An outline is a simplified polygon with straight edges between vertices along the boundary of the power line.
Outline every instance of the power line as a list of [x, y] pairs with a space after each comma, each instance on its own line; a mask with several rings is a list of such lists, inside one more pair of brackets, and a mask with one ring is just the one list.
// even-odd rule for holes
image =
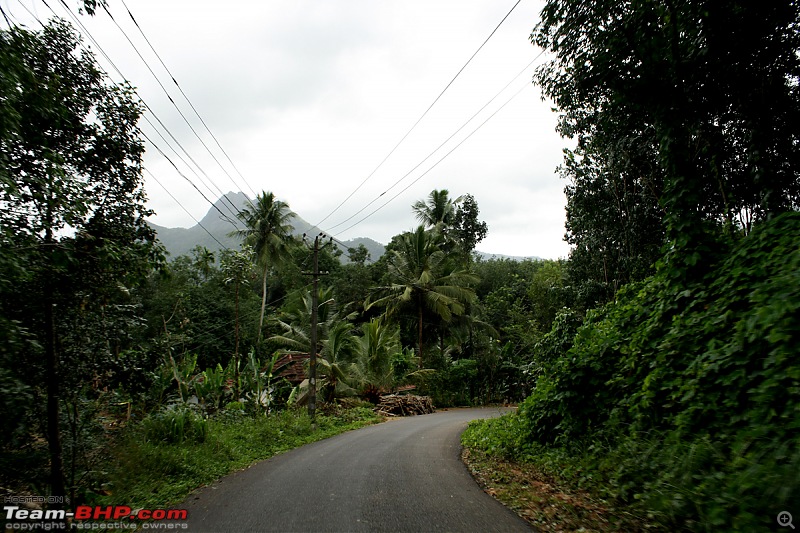
[[209, 202], [212, 206], [223, 218], [234, 226], [234, 228], [239, 229], [233, 221], [225, 214], [221, 211], [217, 205], [209, 200], [205, 195], [186, 175], [181, 172], [175, 164], [161, 149], [158, 145], [154, 144], [152, 140], [143, 132], [139, 130], [142, 136], [144, 136], [147, 141], [156, 148], [161, 155], [170, 163], [178, 174], [186, 180], [189, 184], [193, 186], [198, 193], [208, 202]]
[[522, 87], [510, 98], [463, 139], [427, 170], [403, 189], [377, 208], [353, 224], [341, 231], [342, 233], [351, 229], [369, 218], [403, 193], [415, 184], [458, 148], [484, 125], [526, 88], [530, 85], [526, 81], [526, 85]]
[[[173, 153], [198, 179], [206, 188], [209, 192], [214, 193], [209, 186], [192, 166], [188, 164], [184, 158], [180, 155], [164, 136], [149, 119], [146, 115], [141, 116], [151, 127], [156, 134], [163, 140], [165, 144]], [[225, 214], [225, 219], [235, 227], [239, 229], [235, 222], [235, 221], [238, 216], [238, 209], [229, 207], [233, 205], [229, 200], [228, 204], [224, 203], [220, 204], [224, 206], [233, 217], [232, 219]], [[186, 154], [186, 151], [168, 130], [166, 131]], [[159, 152], [163, 153], [153, 142], [151, 139], [148, 139]], [[197, 164], [188, 154], [187, 155], [197, 167]]]
[[[181, 176], [185, 178], [203, 197], [207, 201], [216, 209], [220, 212], [224, 219], [233, 224], [234, 227], [238, 229], [237, 227], [228, 216], [223, 213], [217, 208], [215, 204], [211, 203], [208, 199], [197, 187], [191, 180], [178, 170], [177, 166], [169, 158], [149, 137], [140, 130], [139, 131], [150, 143], [152, 145], [165, 157]], [[153, 178], [176, 202], [182, 208], [200, 225], [203, 230], [207, 233], [222, 247], [227, 249], [228, 247], [224, 245], [213, 235], [198, 221], [189, 213], [180, 201], [178, 201], [176, 197], [157, 179], [147, 168], [143, 169], [149, 173]], [[91, 35], [87, 36], [93, 41], [100, 51], [104, 56], [112, 65], [123, 78], [125, 78], [110, 58], [105, 53], [97, 42], [95, 41]], [[21, 0], [18, 1], [26, 11], [43, 27], [45, 26], [43, 22], [33, 13], [28, 8]], [[50, 9], [53, 14], [56, 15], [50, 6], [45, 2], [44, 2], [46, 6]], [[109, 80], [110, 78], [107, 72], [103, 71], [103, 73]], [[154, 128], [157, 133], [163, 137], [158, 130]], [[145, 106], [148, 105], [143, 101], [142, 101]], [[65, 3], [65, 7], [69, 10], [69, 9]], [[82, 28], [86, 31], [85, 27]], [[144, 117], [146, 120], [148, 118]], [[176, 151], [176, 155], [178, 155], [177, 153]], [[184, 164], [186, 164], [185, 162], [184, 160]], [[88, 30], [87, 33], [88, 35]], [[148, 122], [149, 124], [149, 119]], [[152, 127], [152, 123], [151, 124]]]
[[[89, 40], [96, 46], [99, 52], [106, 60], [122, 79], [127, 79], [121, 71], [99, 43], [72, 11], [64, 0], [59, 0], [69, 15], [84, 33]], [[183, 152], [208, 179], [213, 183], [210, 177], [194, 159], [172, 133], [139, 93], [134, 89], [134, 93], [158, 123]], [[190, 183], [213, 208], [220, 212], [224, 219], [238, 229], [235, 220], [237, 210], [228, 208], [235, 219], [233, 219], [221, 212], [214, 203], [209, 200], [190, 179], [180, 172], [174, 162], [149, 138], [145, 136], [150, 143], [177, 170], [179, 174]], [[189, 165], [181, 158], [184, 163], [200, 180], [207, 189], [213, 193], [211, 189]], [[170, 145], [156, 127], [144, 116], [145, 120], [151, 125], [168, 146]], [[42, 0], [45, 6], [56, 16], [58, 16], [46, 0]], [[103, 71], [106, 77], [113, 82], [107, 72]], [[178, 155], [172, 146], [169, 147]], [[37, 17], [38, 22], [44, 26]]]
[[5, 20], [10, 30], [12, 28], [12, 24], [10, 20], [9, 21], [9, 16], [6, 14], [5, 9], [4, 11], [1, 5], [0, 8], [0, 12]]
[[334, 229], [348, 222], [364, 211], [399, 184], [403, 181], [444, 146], [473, 120], [496, 99], [518, 78], [536, 61], [543, 55], [544, 49], [499, 91], [454, 132], [426, 157], [384, 191], [355, 213], [335, 225], [328, 228], [329, 231]]
[[[64, 0], [60, 0], [62, 4], [73, 21], [77, 24], [87, 37], [97, 48], [99, 52], [106, 60], [122, 79], [127, 79], [114, 62], [99, 43], [71, 10]], [[211, 182], [210, 177], [194, 159], [166, 126], [163, 122], [136, 90], [133, 91], [145, 107], [183, 152]], [[213, 208], [220, 212], [224, 219], [230, 223], [238, 230], [238, 227], [233, 219], [221, 212], [214, 203], [209, 200], [190, 179], [180, 172], [175, 164], [152, 140], [145, 136], [151, 144], [176, 170], [185, 179], [190, 183]], [[44, 24], [19, 0], [20, 4], [44, 27]], [[45, 6], [52, 12], [54, 16], [58, 16], [52, 7], [48, 4], [46, 0], [42, 0]], [[169, 144], [155, 127], [151, 124], [157, 133], [164, 139], [165, 143]], [[234, 208], [231, 212], [235, 218], [237, 210]], [[107, 72], [103, 71], [106, 77], [113, 82]], [[184, 164], [191, 168], [184, 160]], [[211, 189], [204, 183], [207, 188]]]
[[[178, 113], [206, 150], [229, 178], [233, 184], [235, 188], [240, 188], [235, 182], [200, 136], [176, 103], [150, 65], [124, 30], [108, 10], [107, 6], [103, 5], [104, 10], [112, 21], [132, 47], [137, 55], [142, 61]], [[217, 189], [223, 199], [229, 203], [234, 210], [236, 209], [232, 202], [227, 198], [221, 188], [218, 187], [208, 175], [209, 180]], [[60, 0], [63, 4], [65, 0]]]
[[254, 195], [258, 195], [243, 175], [238, 169], [231, 158], [222, 146], [218, 139], [210, 129], [189, 98], [183, 90], [172, 73], [154, 47], [131, 12], [124, 0], [121, 0], [132, 21], [153, 52], [169, 75], [173, 82], [179, 90], [190, 107], [226, 158], [236, 172]]
[[378, 165], [344, 200], [319, 222], [314, 225], [318, 226], [333, 215], [337, 211], [374, 175], [405, 140], [445, 93], [474, 58], [486, 44], [522, 0], [517, 1], [489, 35], [434, 100], [412, 126]]
[[194, 217], [191, 213], [158, 179], [149, 169], [144, 168], [144, 171], [147, 172], [154, 181], [165, 190], [170, 197], [193, 219], [196, 223], [199, 226], [215, 241], [219, 244], [222, 249], [231, 249], [225, 245], [221, 242], [199, 221]]

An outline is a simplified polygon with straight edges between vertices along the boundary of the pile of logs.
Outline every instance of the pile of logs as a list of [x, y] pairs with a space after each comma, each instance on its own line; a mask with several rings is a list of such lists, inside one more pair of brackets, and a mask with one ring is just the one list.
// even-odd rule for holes
[[402, 395], [393, 394], [381, 396], [380, 401], [374, 411], [383, 416], [391, 417], [404, 416], [409, 416], [432, 413], [435, 411], [431, 398], [427, 396], [407, 395]]

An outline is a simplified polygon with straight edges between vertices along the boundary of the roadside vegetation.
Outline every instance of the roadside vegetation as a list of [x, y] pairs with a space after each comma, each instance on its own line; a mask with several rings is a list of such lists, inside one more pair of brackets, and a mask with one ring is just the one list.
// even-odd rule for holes
[[[481, 259], [474, 251], [489, 230], [472, 195], [435, 189], [409, 207], [418, 227], [400, 228], [381, 258], [327, 239], [316, 260], [323, 275], [312, 294], [310, 247], [293, 232], [290, 204], [264, 190], [235, 216], [240, 247], [169, 257], [148, 225], [142, 174], [143, 143], [135, 126], [143, 110], [130, 87], [109, 84], [70, 26], [58, 20], [39, 31], [15, 27], [0, 32], [0, 471], [2, 493], [67, 496], [71, 505], [106, 503], [159, 507], [180, 501], [190, 490], [286, 449], [375, 421], [372, 407], [383, 394], [409, 390], [431, 397], [436, 407], [518, 403], [517, 413], [473, 423], [463, 435], [467, 460], [479, 481], [542, 530], [764, 530], [800, 496], [800, 245], [800, 7], [794, 3], [699, 2], [582, 3], [549, 0], [531, 39], [553, 53], [534, 80], [560, 113], [559, 131], [573, 141], [558, 172], [566, 182], [568, 259], [558, 260]], [[318, 353], [315, 421], [309, 418], [308, 354]]]
[[187, 409], [179, 407], [147, 419], [145, 423], [132, 427], [119, 437], [110, 461], [103, 461], [104, 467], [109, 469], [107, 480], [92, 503], [125, 505], [144, 508], [180, 504], [193, 489], [209, 484], [226, 475], [288, 450], [347, 431], [382, 421], [370, 407], [339, 407], [317, 415], [313, 422], [305, 411], [286, 410], [254, 418], [236, 409], [230, 409], [220, 416], [204, 418]]
[[551, 330], [532, 347], [536, 378], [532, 392], [515, 413], [498, 420], [475, 422], [462, 437], [465, 445], [590, 494], [625, 514], [637, 516], [671, 531], [752, 531], [772, 529], [780, 512], [790, 508], [800, 495], [800, 321], [800, 214], [800, 132], [798, 128], [800, 67], [800, 9], [789, 1], [757, 6], [741, 2], [646, 2], [622, 6], [613, 2], [586, 4], [549, 0], [531, 39], [555, 55], [539, 70], [536, 80], [561, 113], [560, 132], [578, 141], [576, 149], [567, 152], [561, 174], [569, 180], [567, 237], [575, 246], [568, 265], [571, 276], [582, 270], [584, 305], [559, 311]]

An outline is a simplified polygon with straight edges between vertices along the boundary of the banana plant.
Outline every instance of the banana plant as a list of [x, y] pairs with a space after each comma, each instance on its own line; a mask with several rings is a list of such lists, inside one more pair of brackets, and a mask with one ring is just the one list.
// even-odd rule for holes
[[185, 403], [189, 401], [190, 397], [190, 391], [194, 384], [194, 373], [196, 368], [197, 358], [196, 354], [186, 354], [179, 365], [171, 354], [168, 361], [174, 379], [178, 387], [181, 403]]
[[194, 388], [200, 402], [205, 407], [207, 411], [216, 412], [221, 406], [224, 398], [228, 392], [226, 385], [227, 371], [218, 363], [215, 369], [206, 369], [195, 379]]
[[281, 352], [276, 352], [262, 365], [253, 348], [248, 354], [248, 362], [243, 374], [245, 378], [243, 383], [244, 387], [247, 391], [244, 396], [250, 401], [253, 406], [255, 413], [260, 413], [269, 414], [274, 396], [273, 380], [282, 368], [275, 367]]

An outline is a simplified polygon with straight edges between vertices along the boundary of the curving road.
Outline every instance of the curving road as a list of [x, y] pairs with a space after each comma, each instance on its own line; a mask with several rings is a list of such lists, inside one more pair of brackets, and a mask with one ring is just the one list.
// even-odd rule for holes
[[189, 531], [198, 532], [420, 532], [449, 531], [454, 532], [531, 531], [526, 523], [481, 490], [461, 462], [459, 437], [469, 420], [496, 416], [502, 413], [497, 409], [456, 409], [428, 415], [400, 419], [350, 432], [296, 449], [260, 463], [246, 470], [226, 477], [194, 494], [180, 507], [188, 510]]

